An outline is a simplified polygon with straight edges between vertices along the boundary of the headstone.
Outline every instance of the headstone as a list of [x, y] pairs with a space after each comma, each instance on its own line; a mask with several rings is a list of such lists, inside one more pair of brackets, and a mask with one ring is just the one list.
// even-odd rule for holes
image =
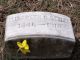
[[[49, 50], [50, 48], [53, 49], [49, 51], [51, 52], [55, 52], [54, 53], [50, 55], [51, 54], [47, 52], [48, 55], [46, 55], [51, 57], [49, 58], [58, 58], [69, 57], [71, 55], [75, 42], [75, 38], [73, 33], [73, 29], [71, 23], [70, 18], [64, 15], [56, 13], [46, 12], [24, 12], [20, 13], [14, 14], [7, 16], [6, 22], [5, 37], [5, 42], [12, 40], [14, 40], [24, 38], [39, 38], [37, 39], [42, 38], [50, 38], [53, 43], [52, 48], [50, 47]], [[45, 51], [44, 55], [42, 55], [44, 59], [46, 53]], [[36, 57], [37, 56], [38, 57], [39, 55], [34, 53]], [[42, 41], [41, 45], [43, 43]], [[42, 49], [44, 50], [43, 47]], [[33, 41], [35, 41], [34, 39]], [[46, 39], [45, 41], [47, 41]]]

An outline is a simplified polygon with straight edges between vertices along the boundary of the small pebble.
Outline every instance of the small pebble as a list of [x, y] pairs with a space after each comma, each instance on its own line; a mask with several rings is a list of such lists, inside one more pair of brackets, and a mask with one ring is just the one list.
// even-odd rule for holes
[[4, 10], [4, 8], [1, 4], [0, 6], [0, 12], [1, 14]]

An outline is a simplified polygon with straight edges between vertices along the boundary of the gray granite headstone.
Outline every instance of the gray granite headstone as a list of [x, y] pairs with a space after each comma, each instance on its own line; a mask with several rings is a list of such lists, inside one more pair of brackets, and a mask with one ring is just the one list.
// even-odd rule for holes
[[[53, 49], [54, 49], [55, 51], [52, 51], [53, 50], [49, 51], [52, 52], [50, 51], [54, 52], [50, 57], [50, 54], [48, 53], [47, 57], [49, 54], [50, 58], [57, 57], [55, 58], [64, 57], [69, 57], [71, 55], [75, 42], [75, 38], [73, 33], [73, 29], [71, 23], [70, 18], [64, 15], [56, 13], [46, 12], [23, 12], [21, 13], [14, 14], [7, 16], [6, 22], [5, 37], [5, 42], [10, 40], [14, 40], [24, 38], [50, 38], [54, 39], [52, 41], [53, 43], [52, 44], [56, 47], [50, 49]], [[56, 50], [57, 54], [54, 54]], [[55, 46], [55, 42], [56, 40], [56, 44]], [[60, 40], [57, 40], [58, 39]]]

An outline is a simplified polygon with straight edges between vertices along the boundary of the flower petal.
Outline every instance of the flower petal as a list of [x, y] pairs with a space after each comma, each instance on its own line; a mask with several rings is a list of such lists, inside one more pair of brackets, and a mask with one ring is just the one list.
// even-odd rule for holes
[[20, 49], [23, 54], [26, 54], [27, 51], [24, 49]]
[[27, 54], [25, 53], [30, 52], [30, 50], [24, 49], [20, 49], [23, 54]]
[[25, 39], [22, 43], [22, 46], [25, 47], [27, 43], [27, 41]]
[[23, 48], [22, 44], [19, 42], [17, 42], [17, 44], [19, 48]]
[[27, 52], [30, 52], [29, 48], [28, 50], [27, 48]]
[[27, 43], [26, 46], [25, 45], [24, 49], [29, 49], [29, 45]]

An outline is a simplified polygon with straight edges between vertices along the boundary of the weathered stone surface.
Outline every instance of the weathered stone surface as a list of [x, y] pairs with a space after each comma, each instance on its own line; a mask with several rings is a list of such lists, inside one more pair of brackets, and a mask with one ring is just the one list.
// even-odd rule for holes
[[55, 13], [45, 12], [23, 12], [25, 13], [20, 13], [11, 15], [7, 17], [6, 24], [5, 37], [5, 41], [7, 41], [13, 39], [27, 37], [48, 37], [48, 36], [52, 38], [57, 37], [64, 38], [68, 39], [67, 38], [71, 39], [68, 41], [73, 41], [74, 42], [75, 41], [74, 34], [73, 34], [71, 22], [69, 17], [59, 14]]
[[5, 41], [10, 41], [8, 40], [16, 41], [18, 39], [28, 38], [28, 41], [31, 43], [29, 43], [31, 51], [31, 52], [28, 57], [39, 58], [60, 58], [69, 57], [71, 55], [75, 42], [75, 40], [72, 27], [71, 23], [70, 18], [64, 15], [59, 14], [55, 13], [47, 12], [22, 12], [24, 13], [13, 14], [8, 16], [6, 22], [5, 38]]

